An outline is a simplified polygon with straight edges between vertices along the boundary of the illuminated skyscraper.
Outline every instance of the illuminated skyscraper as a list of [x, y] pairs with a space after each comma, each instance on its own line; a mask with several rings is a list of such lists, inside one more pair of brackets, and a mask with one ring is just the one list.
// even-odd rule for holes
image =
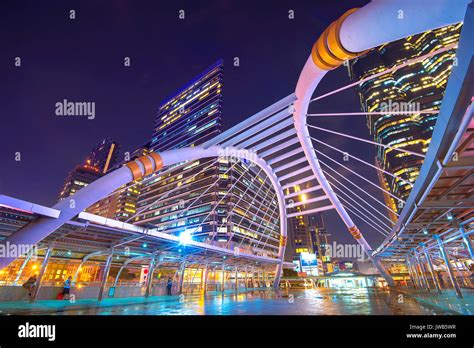
[[[367, 124], [374, 140], [382, 144], [422, 154], [426, 154], [438, 114], [423, 114], [416, 112], [422, 110], [439, 110], [455, 55], [454, 48], [396, 70], [359, 84], [359, 93], [362, 110], [366, 112], [387, 112], [387, 114], [367, 116]], [[457, 42], [460, 34], [461, 23], [433, 30], [383, 45], [352, 61], [349, 66], [349, 73], [352, 80], [356, 81], [401, 64], [407, 60], [419, 57]], [[378, 147], [375, 164], [383, 170], [393, 174], [396, 178], [383, 173], [379, 175], [381, 185], [395, 196], [404, 200], [409, 196], [412, 186], [418, 175], [423, 161], [423, 157], [403, 152], [395, 151], [389, 148]], [[396, 211], [400, 211], [403, 206], [387, 193], [385, 199], [387, 206]], [[388, 114], [395, 112], [413, 111], [411, 114], [397, 115]], [[396, 218], [393, 213], [390, 218]]]
[[69, 174], [66, 178], [62, 188], [60, 192], [58, 200], [61, 200], [72, 195], [79, 190], [103, 175], [116, 164], [118, 156], [119, 147], [117, 143], [109, 139], [103, 139], [88, 155], [83, 164], [76, 166]]
[[[178, 235], [184, 232], [190, 233], [195, 240], [238, 249], [250, 253], [269, 256], [278, 254], [279, 234], [279, 226], [277, 200], [269, 181], [257, 173], [256, 168], [249, 163], [241, 162], [234, 163], [231, 158], [221, 157], [219, 158], [205, 158], [173, 166], [144, 179], [140, 186], [140, 190], [136, 212], [130, 222], [141, 225], [152, 226], [159, 231]], [[189, 83], [170, 98], [164, 101], [158, 109], [152, 138], [150, 144], [150, 150], [158, 152], [190, 146], [197, 146], [214, 137], [221, 132], [223, 65], [222, 61], [218, 61]]]
[[156, 116], [154, 129], [150, 147], [151, 150], [158, 152], [170, 149], [174, 149], [201, 144], [220, 133], [221, 129], [222, 97], [223, 62], [219, 60], [196, 78], [191, 81], [171, 98], [164, 101], [160, 107]]

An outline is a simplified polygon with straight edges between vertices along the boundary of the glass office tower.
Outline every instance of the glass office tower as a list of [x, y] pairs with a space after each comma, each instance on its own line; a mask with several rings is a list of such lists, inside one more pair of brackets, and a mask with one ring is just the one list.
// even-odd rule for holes
[[[421, 114], [419, 110], [439, 110], [442, 99], [455, 57], [454, 48], [425, 59], [417, 63], [408, 65], [395, 71], [364, 82], [359, 85], [359, 93], [362, 110], [366, 112], [382, 112], [382, 115], [368, 115], [367, 125], [374, 140], [382, 144], [423, 154], [427, 152], [438, 114]], [[361, 57], [350, 62], [349, 73], [352, 80], [356, 81], [401, 64], [407, 60], [416, 58], [458, 42], [462, 23], [433, 30], [380, 46]], [[375, 164], [382, 169], [398, 177], [398, 179], [383, 173], [379, 175], [381, 185], [395, 196], [406, 200], [419, 173], [423, 161], [422, 157], [378, 146]], [[404, 207], [387, 193], [385, 200], [388, 207], [395, 211], [399, 211]], [[410, 111], [412, 114], [393, 115], [388, 112], [399, 112]], [[391, 213], [390, 218], [395, 219], [395, 215]]]
[[[155, 228], [163, 232], [179, 235], [184, 232], [191, 234], [194, 240], [232, 248], [240, 251], [269, 256], [278, 255], [279, 227], [277, 199], [270, 183], [250, 162], [234, 162], [229, 158], [221, 157], [201, 159], [175, 165], [144, 179], [141, 185], [136, 211], [131, 222]], [[172, 96], [164, 101], [159, 108], [156, 116], [153, 134], [150, 144], [150, 150], [158, 152], [185, 147], [197, 146], [211, 139], [221, 132], [223, 72], [223, 62], [220, 60], [211, 66]]]

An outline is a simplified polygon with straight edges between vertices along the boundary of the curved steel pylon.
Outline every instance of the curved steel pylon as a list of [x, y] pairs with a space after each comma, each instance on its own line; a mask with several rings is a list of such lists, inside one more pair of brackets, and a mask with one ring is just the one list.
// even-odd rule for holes
[[422, 32], [462, 21], [469, 0], [455, 2], [444, 0], [432, 1], [429, 7], [420, 2], [408, 1], [373, 1], [362, 8], [349, 10], [327, 28], [315, 43], [299, 78], [296, 89], [296, 98], [294, 116], [296, 132], [312, 170], [349, 231], [360, 245], [390, 285], [394, 284], [392, 278], [384, 268], [380, 261], [372, 257], [372, 249], [349, 215], [323, 173], [312, 144], [306, 121], [309, 106], [313, 94], [319, 83], [328, 71], [341, 66], [344, 62], [362, 55], [368, 50], [379, 45]]

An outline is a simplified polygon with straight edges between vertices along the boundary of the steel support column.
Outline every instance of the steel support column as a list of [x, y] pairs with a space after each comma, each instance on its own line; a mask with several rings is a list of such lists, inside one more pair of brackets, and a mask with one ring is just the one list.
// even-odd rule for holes
[[427, 292], [430, 292], [430, 287], [428, 279], [426, 275], [426, 270], [422, 261], [418, 254], [416, 254], [417, 262], [419, 266], [422, 278], [426, 287]]
[[466, 233], [464, 226], [460, 225], [459, 230], [463, 239], [463, 241], [465, 244], [471, 259], [472, 260], [474, 260], [474, 250], [471, 239], [470, 238]]
[[153, 255], [151, 259], [149, 264], [149, 268], [148, 275], [146, 283], [145, 296], [147, 299], [150, 295], [152, 290], [153, 275], [157, 261], [155, 255]]
[[42, 278], [47, 267], [48, 262], [50, 257], [53, 250], [53, 244], [50, 244], [47, 249], [40, 269], [35, 285], [33, 292], [31, 295], [30, 300], [32, 302], [36, 302], [41, 286], [41, 284]]
[[29, 261], [34, 252], [32, 252], [36, 249], [32, 249], [26, 254], [25, 259], [22, 264], [19, 270], [15, 279], [14, 284], [18, 284], [20, 278], [22, 274], [24, 269]]
[[239, 268], [235, 267], [235, 292], [238, 293], [238, 269]]
[[222, 266], [222, 275], [221, 292], [224, 293], [225, 287], [225, 261], [223, 261]]
[[205, 268], [202, 274], [201, 286], [205, 294], [206, 292], [207, 294], [207, 290], [208, 272], [208, 265], [206, 262]]
[[440, 253], [444, 261], [451, 281], [454, 289], [458, 298], [463, 298], [463, 296], [455, 277], [450, 262], [449, 258], [443, 244], [442, 238], [435, 234], [434, 238], [435, 238], [437, 242], [439, 247]]
[[248, 272], [246, 267], [245, 269], [245, 287], [246, 291], [248, 287]]
[[428, 267], [432, 277], [434, 285], [438, 293], [440, 294], [442, 293], [440, 285], [436, 274], [434, 269], [431, 257], [424, 243], [420, 243], [420, 244], [423, 249], [424, 255], [428, 265]]
[[408, 256], [407, 255], [406, 260], [407, 268], [411, 279], [412, 281], [413, 287], [416, 288], [418, 287], [417, 282], [415, 278], [415, 276], [413, 272], [412, 266]]
[[457, 260], [454, 260], [453, 265], [454, 263], [454, 266], [459, 274], [462, 280], [464, 285], [467, 286], [468, 286], [468, 284], [465, 278], [457, 264]]
[[422, 285], [421, 280], [418, 273], [415, 261], [413, 259], [412, 266], [412, 271], [414, 274], [416, 280], [417, 288], [419, 289], [423, 289], [423, 283]]
[[179, 284], [178, 293], [181, 294], [182, 294], [183, 290], [184, 280], [185, 267], [186, 261], [185, 258], [181, 263], [179, 269]]
[[113, 254], [113, 249], [111, 249], [106, 261], [104, 268], [103, 276], [101, 281], [101, 285], [99, 290], [98, 301], [102, 301], [105, 289], [110, 268], [112, 262]]

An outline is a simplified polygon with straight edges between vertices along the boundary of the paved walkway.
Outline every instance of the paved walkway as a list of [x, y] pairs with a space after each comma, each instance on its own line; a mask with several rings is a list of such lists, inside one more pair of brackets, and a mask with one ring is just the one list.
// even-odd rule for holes
[[[102, 308], [120, 307], [136, 305], [143, 305], [157, 303], [174, 303], [182, 301], [179, 295], [171, 296], [153, 296], [148, 298], [142, 297], [112, 298], [105, 298], [100, 302], [96, 299], [77, 299], [73, 302], [66, 300], [39, 300], [34, 303], [27, 301], [12, 301], [0, 302], [0, 315], [24, 315], [59, 314], [62, 312], [75, 311], [86, 309], [97, 309], [98, 312]], [[202, 297], [202, 294], [186, 294], [185, 297], [190, 300]], [[206, 296], [211, 298], [222, 295], [221, 292], [209, 291]], [[226, 289], [225, 296], [234, 295], [234, 291]], [[247, 290], [252, 292], [257, 289]]]
[[451, 310], [447, 311], [430, 305], [425, 305], [407, 294], [403, 302], [399, 302], [400, 291], [394, 290], [388, 290], [370, 288], [346, 289], [319, 289], [274, 291], [250, 290], [240, 293], [236, 296], [232, 290], [226, 292], [224, 297], [219, 293], [187, 295], [181, 298], [177, 296], [158, 296], [147, 298], [140, 297], [128, 298], [107, 298], [100, 302], [95, 299], [81, 299], [74, 302], [55, 300], [43, 300], [33, 304], [25, 301], [7, 302], [0, 303], [0, 315], [36, 315], [40, 314], [59, 315], [286, 315], [426, 315], [433, 315], [456, 314]]
[[443, 289], [442, 294], [438, 294], [435, 290], [429, 293], [425, 290], [419, 290], [412, 288], [405, 288], [403, 287], [395, 289], [406, 294], [421, 303], [430, 306], [436, 307], [454, 314], [470, 315], [474, 315], [474, 290], [470, 289], [462, 288], [463, 299], [457, 299], [454, 289]]

